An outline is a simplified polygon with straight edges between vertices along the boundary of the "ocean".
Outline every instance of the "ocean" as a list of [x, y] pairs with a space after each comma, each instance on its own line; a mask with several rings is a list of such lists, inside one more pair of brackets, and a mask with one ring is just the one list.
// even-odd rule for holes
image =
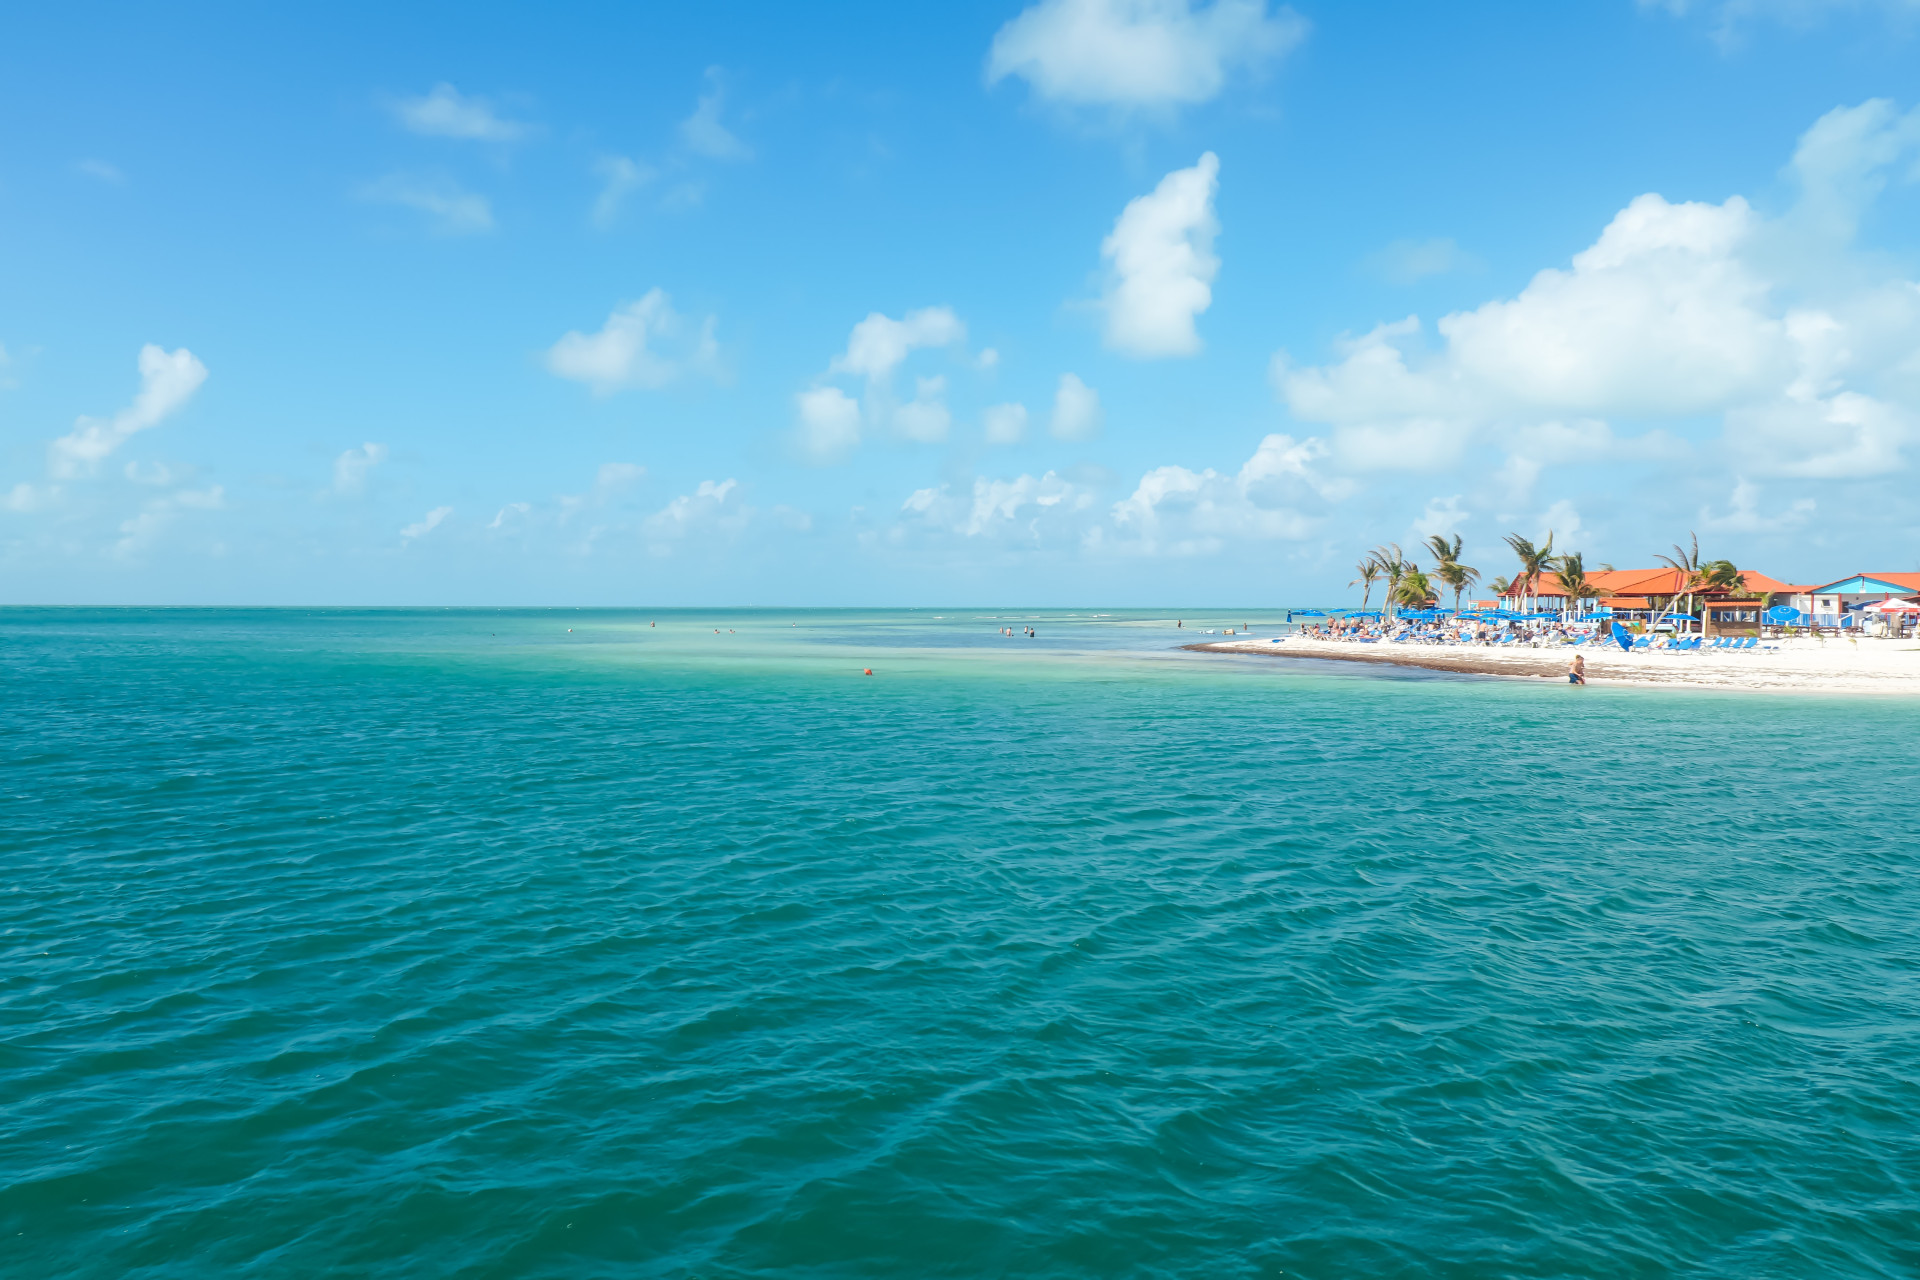
[[1914, 701], [1595, 688], [1180, 651], [1206, 631], [1280, 616], [1109, 611], [43, 610], [0, 610], [0, 1253], [6, 1277], [406, 1276], [411, 1277], [1895, 1277], [1920, 1273], [1920, 850], [1911, 815], [1920, 726]]

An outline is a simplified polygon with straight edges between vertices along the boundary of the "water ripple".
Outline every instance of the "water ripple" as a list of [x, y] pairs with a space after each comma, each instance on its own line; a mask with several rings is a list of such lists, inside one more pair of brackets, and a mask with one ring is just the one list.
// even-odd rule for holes
[[644, 649], [614, 616], [591, 646], [563, 647], [541, 615], [13, 617], [0, 662], [0, 1243], [15, 1275], [882, 1276], [1908, 1276], [1920, 1271], [1920, 958], [1915, 843], [1866, 798], [1904, 795], [1920, 731], [1905, 705], [1563, 689], [1244, 668], [1102, 653], [979, 658], [957, 633], [920, 646], [894, 637], [892, 680], [851, 679], [844, 620], [757, 650]]

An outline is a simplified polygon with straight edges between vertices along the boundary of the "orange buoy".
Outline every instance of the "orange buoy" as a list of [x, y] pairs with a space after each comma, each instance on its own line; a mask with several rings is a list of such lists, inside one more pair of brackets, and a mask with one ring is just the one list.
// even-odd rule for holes
[[873, 676], [873, 671], [869, 668], [863, 670], [863, 674], [867, 676]]

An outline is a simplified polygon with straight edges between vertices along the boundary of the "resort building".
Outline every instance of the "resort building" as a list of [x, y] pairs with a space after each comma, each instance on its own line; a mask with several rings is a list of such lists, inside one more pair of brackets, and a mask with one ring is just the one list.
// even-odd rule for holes
[[[1665, 567], [1656, 569], [1596, 570], [1585, 574], [1597, 593], [1573, 603], [1576, 611], [1600, 611], [1626, 622], [1651, 622], [1676, 596], [1684, 593], [1686, 575], [1678, 569]], [[1758, 634], [1765, 609], [1779, 604], [1811, 613], [1813, 588], [1785, 583], [1755, 571], [1742, 571], [1743, 591], [1695, 594], [1703, 613], [1698, 617], [1707, 635]], [[1568, 606], [1565, 591], [1554, 575], [1548, 572], [1532, 579], [1516, 578], [1499, 600], [1502, 607], [1518, 610], [1529, 606], [1558, 612]]]
[[1812, 616], [1814, 624], [1820, 626], [1838, 626], [1849, 613], [1857, 614], [1868, 605], [1920, 595], [1920, 573], [1863, 573], [1820, 586], [1806, 588], [1810, 603], [1796, 606]]

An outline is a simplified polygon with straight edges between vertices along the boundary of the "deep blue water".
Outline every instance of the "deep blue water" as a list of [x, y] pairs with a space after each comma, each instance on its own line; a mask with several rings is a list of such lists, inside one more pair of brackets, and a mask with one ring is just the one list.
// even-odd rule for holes
[[5, 611], [0, 616], [0, 1265], [7, 1277], [470, 1276], [1894, 1277], [1920, 1274], [1920, 861], [1912, 831], [1920, 704], [1477, 680], [1183, 653], [1167, 619], [1039, 612]]

